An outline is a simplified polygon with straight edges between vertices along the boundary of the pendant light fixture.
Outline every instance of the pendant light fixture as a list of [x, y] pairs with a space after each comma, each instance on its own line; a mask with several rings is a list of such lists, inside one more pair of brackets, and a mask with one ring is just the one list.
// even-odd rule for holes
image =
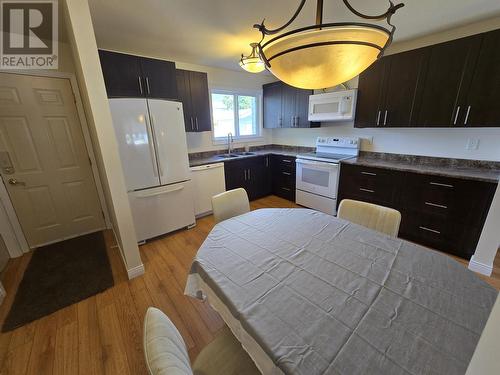
[[288, 27], [297, 18], [307, 0], [301, 0], [298, 8], [290, 20], [282, 26], [272, 30], [267, 28], [263, 23], [254, 25], [262, 34], [262, 39], [257, 45], [258, 53], [269, 71], [283, 82], [295, 87], [307, 89], [318, 89], [335, 86], [351, 79], [358, 75], [381, 57], [386, 49], [392, 42], [395, 26], [391, 24], [391, 17], [400, 8], [405, 5], [401, 3], [396, 5], [391, 1], [388, 9], [385, 13], [378, 15], [366, 15], [354, 9], [347, 0], [342, 1], [352, 13], [361, 18], [375, 21], [386, 20], [390, 28], [368, 23], [349, 22], [337, 23], [323, 23], [323, 0], [317, 0], [316, 24], [285, 32], [264, 42], [265, 37], [278, 34]]
[[258, 52], [258, 43], [251, 43], [252, 50], [251, 54], [247, 56], [241, 55], [240, 63], [239, 64], [242, 68], [248, 72], [253, 73], [258, 73], [263, 71], [266, 67], [264, 63], [261, 59]]

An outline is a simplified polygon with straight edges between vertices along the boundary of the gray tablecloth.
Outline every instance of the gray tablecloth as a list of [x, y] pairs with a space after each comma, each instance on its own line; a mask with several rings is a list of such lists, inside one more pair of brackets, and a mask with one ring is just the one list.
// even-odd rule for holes
[[[191, 274], [198, 274], [275, 364], [286, 374], [464, 374], [497, 296], [497, 291], [453, 259], [418, 245], [388, 236], [319, 212], [303, 209], [262, 209], [222, 222], [215, 226], [198, 252], [191, 269]], [[201, 294], [191, 290], [187, 293], [198, 298]]]

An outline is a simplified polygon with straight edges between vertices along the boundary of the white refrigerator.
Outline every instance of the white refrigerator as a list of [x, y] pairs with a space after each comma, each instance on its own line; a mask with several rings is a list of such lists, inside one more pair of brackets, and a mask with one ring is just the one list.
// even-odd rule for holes
[[114, 98], [109, 100], [122, 165], [136, 231], [139, 242], [182, 228], [195, 224], [192, 184], [190, 180], [190, 174], [182, 104], [178, 102], [154, 99], [128, 98]]

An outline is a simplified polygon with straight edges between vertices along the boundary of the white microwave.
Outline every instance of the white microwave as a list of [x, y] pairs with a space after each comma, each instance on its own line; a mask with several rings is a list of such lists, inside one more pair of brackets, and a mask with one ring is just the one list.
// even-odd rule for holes
[[354, 120], [357, 94], [357, 89], [350, 90], [340, 91], [311, 95], [309, 97], [309, 101], [308, 120], [316, 122], [341, 121], [349, 121]]

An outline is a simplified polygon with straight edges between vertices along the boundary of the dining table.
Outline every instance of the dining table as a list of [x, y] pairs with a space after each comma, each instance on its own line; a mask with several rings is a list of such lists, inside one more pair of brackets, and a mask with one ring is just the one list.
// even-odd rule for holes
[[220, 315], [263, 374], [385, 374], [464, 374], [498, 295], [498, 291], [449, 256], [411, 242], [384, 234], [321, 212], [299, 208], [287, 209], [270, 208], [256, 210], [223, 221], [215, 225], [198, 251], [192, 263], [185, 290], [186, 295], [207, 301]]

